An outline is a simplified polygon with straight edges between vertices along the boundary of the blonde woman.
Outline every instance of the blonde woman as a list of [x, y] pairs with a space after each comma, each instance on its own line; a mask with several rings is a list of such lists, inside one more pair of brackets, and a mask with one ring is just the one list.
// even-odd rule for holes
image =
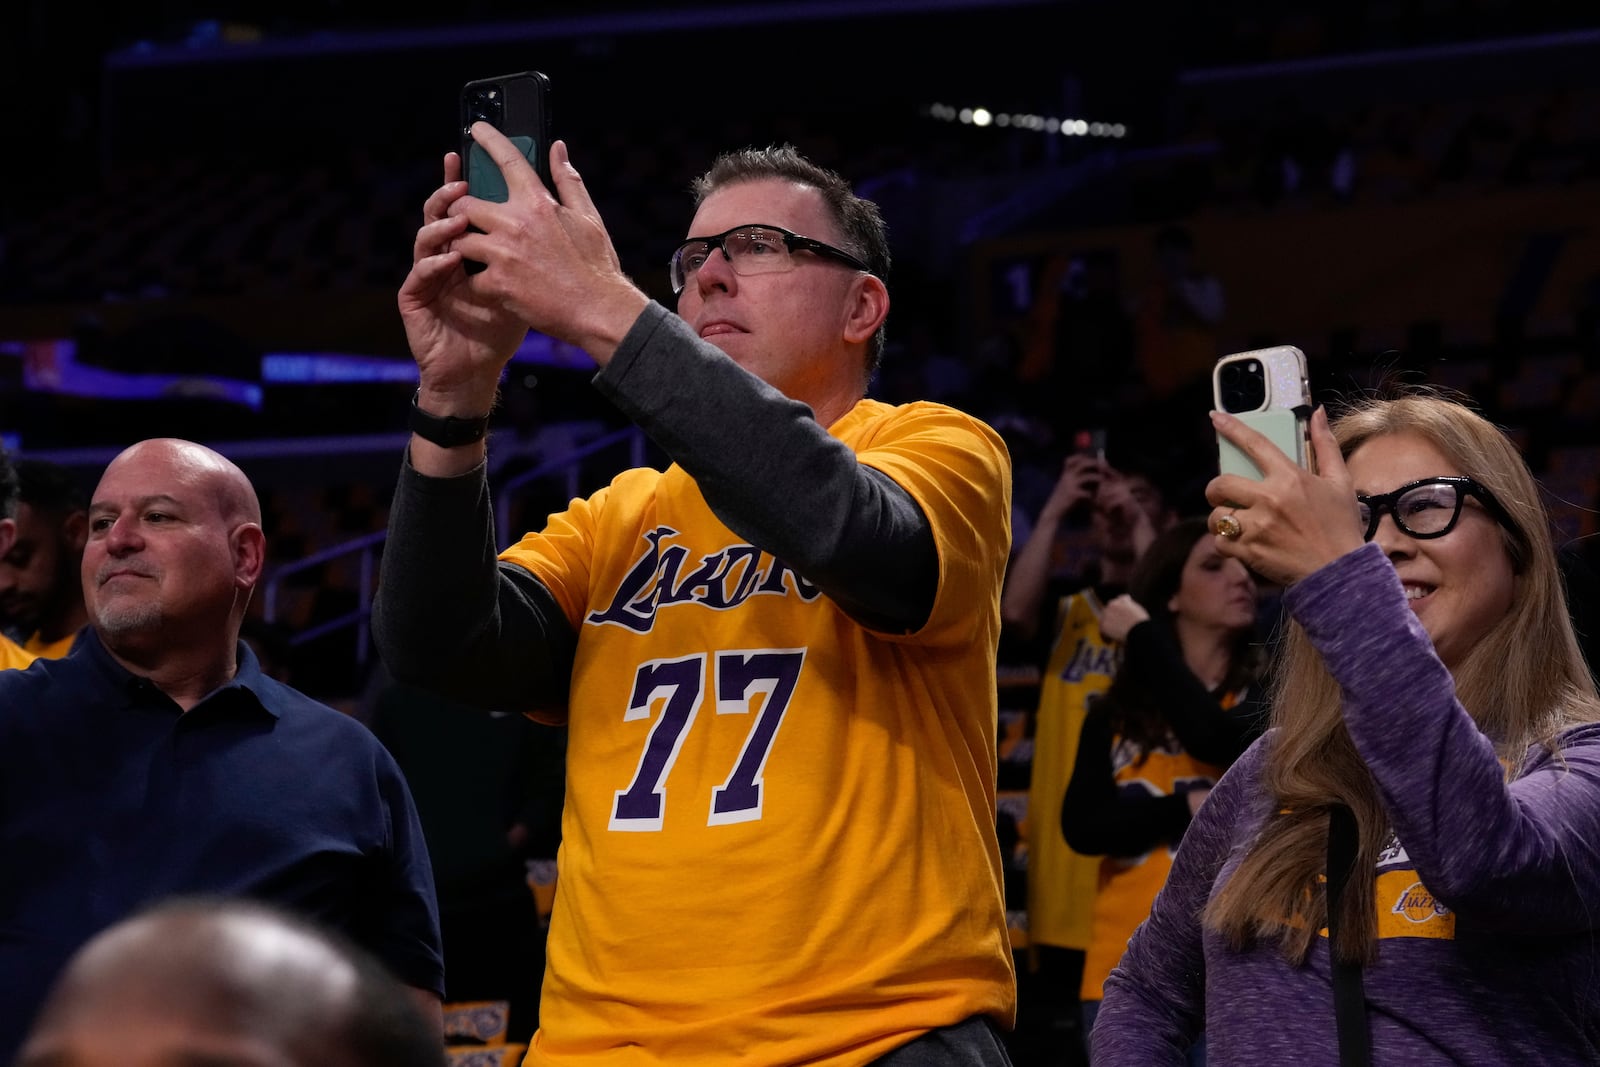
[[1596, 1064], [1600, 1053], [1600, 702], [1574, 639], [1538, 489], [1512, 443], [1468, 408], [1430, 393], [1362, 403], [1331, 426], [1320, 409], [1311, 422], [1317, 474], [1298, 469], [1261, 437], [1227, 416], [1213, 416], [1219, 432], [1245, 450], [1267, 473], [1261, 482], [1223, 475], [1207, 487], [1219, 549], [1286, 587], [1285, 604], [1293, 618], [1273, 696], [1272, 728], [1222, 779], [1187, 832], [1165, 889], [1108, 982], [1092, 1041], [1095, 1066], [1180, 1064], [1191, 1036], [1204, 1028], [1213, 1062], [1258, 1065], [1408, 1064]]

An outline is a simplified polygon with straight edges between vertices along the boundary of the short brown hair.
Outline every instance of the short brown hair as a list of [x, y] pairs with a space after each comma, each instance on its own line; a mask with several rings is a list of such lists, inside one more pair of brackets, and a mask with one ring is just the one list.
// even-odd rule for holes
[[[744, 182], [769, 179], [792, 181], [817, 189], [840, 230], [842, 248], [866, 264], [872, 274], [886, 283], [891, 264], [886, 225], [875, 202], [856, 196], [848, 182], [836, 172], [813, 163], [790, 144], [747, 149], [720, 154], [709, 169], [692, 183], [691, 189], [697, 207], [720, 188]], [[885, 329], [881, 325], [870, 340], [867, 370], [869, 377], [875, 373], [881, 363], [886, 342]]]

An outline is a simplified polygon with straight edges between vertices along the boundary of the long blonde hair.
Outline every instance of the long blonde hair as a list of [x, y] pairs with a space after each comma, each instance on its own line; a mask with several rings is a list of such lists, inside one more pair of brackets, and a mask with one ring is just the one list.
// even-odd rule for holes
[[[1519, 774], [1526, 752], [1537, 743], [1555, 748], [1555, 736], [1572, 725], [1600, 720], [1600, 701], [1573, 632], [1547, 516], [1536, 483], [1513, 444], [1492, 424], [1463, 405], [1434, 392], [1415, 390], [1395, 398], [1360, 400], [1332, 424], [1344, 456], [1375, 437], [1409, 433], [1429, 442], [1500, 500], [1516, 528], [1501, 533], [1515, 575], [1513, 605], [1453, 670], [1458, 700], [1495, 745], [1511, 777]], [[1206, 908], [1205, 921], [1238, 949], [1257, 941], [1275, 941], [1288, 961], [1302, 963], [1328, 915], [1319, 879], [1326, 866], [1328, 812], [1334, 803], [1350, 806], [1360, 827], [1356, 872], [1372, 871], [1390, 828], [1375, 784], [1343, 725], [1339, 689], [1301, 627], [1290, 622], [1280, 650], [1281, 659], [1272, 692], [1272, 731], [1262, 779], [1272, 798], [1271, 816], [1235, 872]], [[1342, 959], [1370, 962], [1377, 955], [1373, 878], [1357, 876], [1348, 883], [1335, 950]]]

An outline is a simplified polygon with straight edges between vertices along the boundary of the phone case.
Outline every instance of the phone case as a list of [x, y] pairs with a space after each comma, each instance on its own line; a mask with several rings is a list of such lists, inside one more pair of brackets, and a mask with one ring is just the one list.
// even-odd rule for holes
[[481, 89], [494, 89], [498, 94], [498, 114], [490, 123], [514, 143], [548, 187], [554, 188], [548, 162], [550, 132], [549, 79], [538, 71], [525, 71], [502, 76], [475, 80], [464, 85], [460, 94], [460, 137], [464, 173], [471, 196], [502, 202], [508, 196], [504, 179], [494, 161], [470, 136], [468, 129], [475, 118], [490, 118], [475, 111], [474, 94]]
[[[1282, 451], [1302, 467], [1307, 467], [1307, 419], [1293, 410], [1283, 408], [1263, 411], [1242, 413], [1233, 416], [1241, 422], [1266, 436]], [[1237, 474], [1256, 480], [1262, 479], [1263, 473], [1252, 460], [1233, 444], [1218, 435], [1220, 473]]]
[[[460, 156], [469, 192], [473, 197], [503, 203], [509, 196], [507, 184], [498, 164], [469, 134], [473, 121], [488, 121], [512, 142], [549, 189], [555, 189], [548, 165], [550, 134], [549, 81], [545, 75], [535, 70], [471, 81], [462, 87], [459, 97]], [[485, 264], [465, 259], [462, 266], [469, 275], [485, 270]]]
[[[478, 198], [502, 203], [508, 198], [509, 192], [503, 175], [499, 167], [483, 148], [474, 142], [467, 150], [466, 178], [471, 195]], [[534, 154], [538, 149], [532, 136], [510, 136], [510, 140], [530, 163], [534, 163]]]
[[[1306, 360], [1302, 351], [1294, 346], [1283, 345], [1227, 355], [1218, 360], [1212, 376], [1214, 406], [1219, 410], [1228, 410], [1243, 423], [1266, 436], [1283, 452], [1302, 467], [1309, 467], [1308, 426], [1312, 409]], [[1224, 402], [1223, 372], [1231, 365], [1246, 366], [1253, 362], [1260, 364], [1264, 393], [1259, 410], [1230, 409]], [[1253, 460], [1219, 434], [1217, 435], [1220, 471], [1259, 480], [1264, 476]]]

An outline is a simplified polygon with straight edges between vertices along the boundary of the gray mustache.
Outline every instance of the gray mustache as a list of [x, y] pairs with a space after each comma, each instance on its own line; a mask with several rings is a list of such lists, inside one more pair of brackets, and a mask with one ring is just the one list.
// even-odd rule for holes
[[128, 561], [118, 561], [105, 563], [96, 571], [96, 585], [103, 585], [114, 572], [123, 572], [149, 578], [157, 578], [157, 573], [154, 568], [141, 563], [136, 563]]

